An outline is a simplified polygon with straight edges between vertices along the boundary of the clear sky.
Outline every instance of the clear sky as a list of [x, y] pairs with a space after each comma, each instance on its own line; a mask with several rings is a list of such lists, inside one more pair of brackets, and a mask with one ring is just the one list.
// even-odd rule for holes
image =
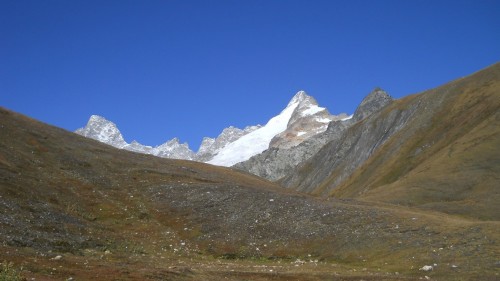
[[471, 74], [500, 60], [500, 1], [422, 0], [417, 1], [253, 0], [215, 0], [211, 1], [169, 0], [156, 1], [98, 0], [0, 0], [0, 105], [42, 121], [72, 131], [85, 125], [92, 114], [98, 114], [116, 123], [127, 141], [137, 140], [145, 145], [158, 145], [174, 137], [178, 137], [196, 151], [204, 136], [216, 137], [222, 129], [231, 125], [239, 127], [264, 123], [283, 109], [298, 90], [305, 90], [332, 113], [352, 113], [363, 98], [378, 85], [397, 98], [435, 87], [454, 79]]

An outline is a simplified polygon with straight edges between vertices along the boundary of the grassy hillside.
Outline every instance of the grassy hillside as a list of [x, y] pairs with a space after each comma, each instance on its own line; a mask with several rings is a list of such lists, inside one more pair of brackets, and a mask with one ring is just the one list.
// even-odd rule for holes
[[[347, 180], [338, 187], [332, 190], [331, 195], [338, 197], [379, 201], [418, 207], [484, 220], [500, 220], [500, 63], [492, 67], [433, 90], [405, 98], [387, 108], [377, 117], [382, 118], [386, 114], [399, 108], [404, 108], [416, 103], [422, 104], [420, 113], [380, 148]], [[426, 109], [438, 105], [431, 111]]]

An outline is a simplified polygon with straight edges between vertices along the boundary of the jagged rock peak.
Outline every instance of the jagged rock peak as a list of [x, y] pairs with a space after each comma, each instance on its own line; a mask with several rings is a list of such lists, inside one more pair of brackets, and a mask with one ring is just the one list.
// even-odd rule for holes
[[180, 144], [180, 142], [179, 138], [175, 137], [174, 138], [166, 142], [166, 144], [172, 145], [175, 144]]
[[90, 117], [88, 122], [109, 122], [113, 123], [112, 122], [108, 120], [101, 116], [97, 115], [91, 115], [91, 117]]
[[90, 138], [121, 148], [127, 145], [116, 124], [98, 115], [92, 115], [89, 120], [86, 126], [78, 129], [74, 132], [83, 136]]
[[92, 115], [89, 120], [86, 126], [75, 131], [76, 133], [102, 142], [118, 148], [141, 153], [150, 154], [161, 157], [182, 159], [186, 159], [190, 160], [194, 159], [195, 155], [189, 148], [187, 143], [180, 144], [179, 138], [175, 138], [161, 145], [154, 147], [143, 145], [136, 141], [135, 140], [128, 144], [124, 139], [116, 125], [116, 124], [98, 115]]
[[131, 145], [141, 145], [137, 140], [133, 140], [130, 144]]
[[[181, 143], [180, 144], [180, 140], [176, 137], [162, 144], [155, 147], [155, 149], [159, 150], [162, 150], [171, 151], [179, 148], [182, 147], [182, 150], [191, 150], [189, 149], [189, 145], [187, 142]], [[191, 151], [193, 155], [194, 155], [194, 152]], [[159, 151], [159, 152], [160, 153], [162, 151]]]
[[313, 97], [308, 95], [305, 91], [299, 91], [291, 100], [287, 108], [295, 108], [288, 122], [286, 130], [280, 133], [273, 138], [270, 143], [271, 148], [287, 149], [298, 145], [308, 139], [327, 130], [329, 122], [345, 119], [347, 116], [346, 114], [335, 116], [330, 114], [326, 108], [320, 107], [317, 101]]
[[91, 116], [88, 121], [86, 126], [87, 128], [91, 126], [110, 126], [116, 128], [117, 128], [116, 124], [113, 122], [99, 115], [91, 115]]
[[389, 104], [394, 100], [387, 92], [377, 86], [372, 92], [365, 97], [356, 110], [353, 117], [354, 120], [357, 121], [361, 120], [374, 113], [378, 111]]
[[317, 105], [317, 103], [315, 99], [307, 94], [305, 91], [301, 90], [299, 91], [298, 91], [290, 101], [287, 106], [288, 107], [298, 103], [298, 104], [305, 103], [309, 103], [315, 105]]
[[182, 159], [193, 160], [196, 156], [194, 152], [190, 149], [187, 142], [181, 144], [179, 139], [176, 137], [154, 148], [153, 149], [151, 154], [161, 157], [167, 158], [178, 159]]

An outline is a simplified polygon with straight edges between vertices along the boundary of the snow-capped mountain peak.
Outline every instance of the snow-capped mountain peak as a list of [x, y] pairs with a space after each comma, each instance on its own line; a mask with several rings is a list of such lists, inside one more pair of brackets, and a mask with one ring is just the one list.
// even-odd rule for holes
[[192, 160], [195, 155], [189, 148], [188, 143], [180, 144], [178, 139], [175, 138], [161, 145], [154, 147], [143, 145], [136, 141], [135, 140], [128, 144], [124, 139], [116, 124], [98, 115], [92, 115], [84, 128], [77, 129], [75, 133], [91, 138], [118, 148], [141, 153], [150, 154], [161, 157]]
[[347, 117], [345, 113], [338, 116], [331, 115], [325, 108], [319, 106], [316, 100], [304, 91], [298, 91], [290, 101], [287, 106], [280, 114], [273, 118], [264, 126], [244, 136], [223, 148], [212, 160], [208, 161], [208, 163], [225, 166], [231, 166], [237, 163], [247, 160], [251, 157], [262, 152], [270, 147], [287, 148], [298, 145], [305, 140], [317, 134], [324, 132], [328, 127], [329, 122]]
[[348, 116], [345, 114], [341, 114], [337, 116], [330, 114], [326, 108], [320, 107], [317, 101], [313, 97], [308, 95], [305, 91], [299, 91], [292, 99], [290, 103], [294, 102], [298, 104], [288, 122], [286, 130], [276, 135], [270, 142], [270, 147], [281, 148], [290, 148], [299, 144], [313, 136], [321, 133], [327, 130], [329, 122], [341, 120]]
[[292, 106], [296, 103], [300, 103], [309, 98], [311, 97], [304, 91], [302, 89], [295, 94], [289, 102], [287, 106], [287, 107]]
[[326, 130], [330, 121], [342, 120], [348, 116], [344, 114], [337, 116], [331, 115], [326, 108], [319, 106], [316, 100], [304, 91], [298, 91], [289, 102], [286, 108], [282, 110], [280, 114], [272, 118], [263, 126], [251, 126], [241, 129], [231, 126], [223, 130], [217, 138], [204, 138], [197, 153], [193, 152], [186, 143], [181, 144], [179, 139], [175, 138], [161, 145], [154, 147], [142, 145], [136, 141], [127, 143], [114, 123], [98, 115], [92, 115], [86, 127], [77, 130], [76, 133], [92, 138], [119, 148], [161, 157], [193, 160], [217, 165], [228, 166], [247, 160], [251, 157], [271, 147], [282, 148], [289, 148], [297, 145], [309, 138]]

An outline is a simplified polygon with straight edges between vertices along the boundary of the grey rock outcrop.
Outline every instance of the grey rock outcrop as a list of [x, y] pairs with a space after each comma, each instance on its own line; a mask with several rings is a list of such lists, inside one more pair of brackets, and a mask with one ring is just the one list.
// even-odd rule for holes
[[363, 100], [357, 108], [353, 116], [354, 121], [359, 121], [369, 116], [374, 113], [379, 111], [386, 106], [392, 102], [393, 100], [385, 91], [377, 87], [366, 97]]
[[127, 145], [121, 133], [117, 127], [116, 124], [108, 120], [103, 117], [96, 115], [92, 115], [89, 120], [86, 126], [78, 129], [74, 132], [86, 137], [91, 138], [118, 148], [122, 148]]
[[153, 155], [160, 157], [166, 158], [177, 159], [184, 159], [191, 160], [195, 159], [196, 155], [189, 147], [187, 143], [180, 143], [178, 138], [175, 138], [167, 142], [154, 148], [153, 151], [154, 151]]

